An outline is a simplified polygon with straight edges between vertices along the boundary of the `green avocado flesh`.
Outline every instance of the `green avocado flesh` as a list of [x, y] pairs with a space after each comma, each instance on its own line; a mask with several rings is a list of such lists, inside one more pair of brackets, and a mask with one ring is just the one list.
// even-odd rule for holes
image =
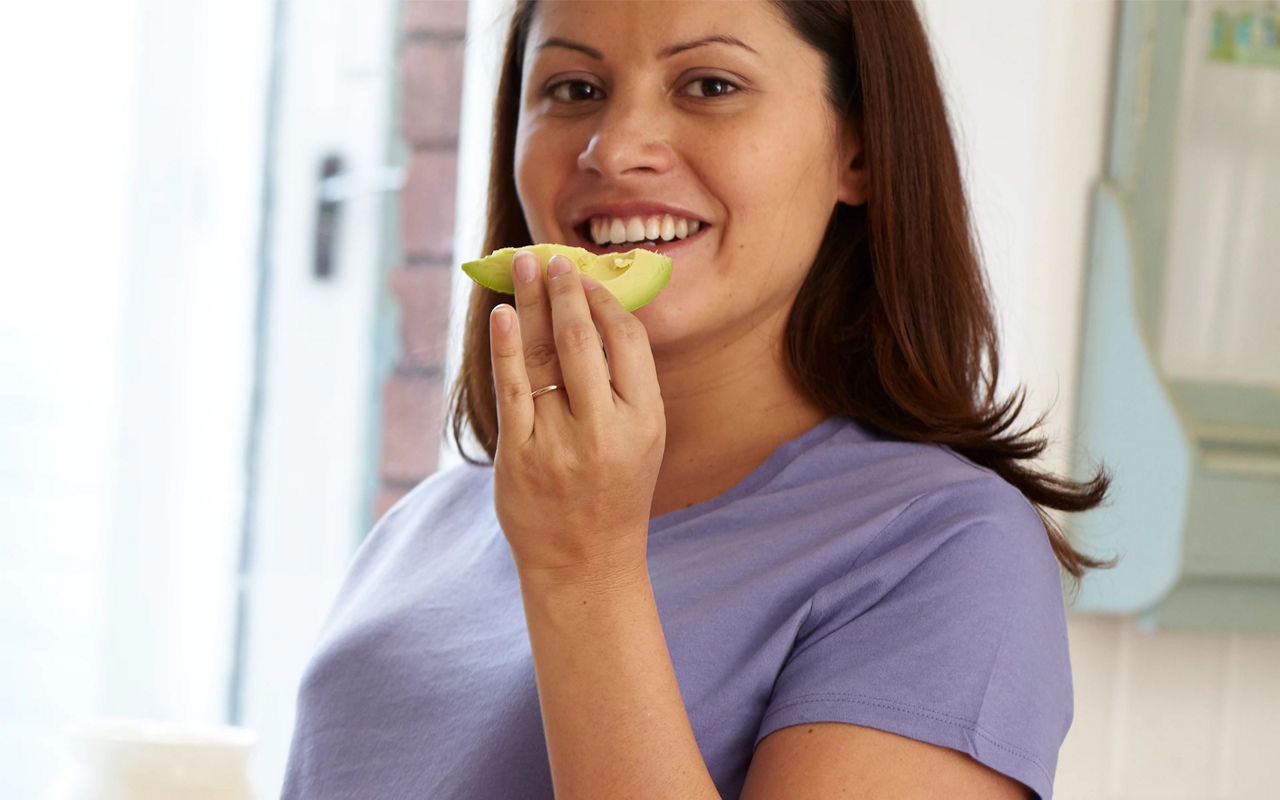
[[479, 284], [500, 293], [513, 294], [512, 263], [516, 252], [521, 249], [528, 250], [537, 256], [545, 272], [547, 261], [554, 255], [562, 255], [568, 258], [580, 272], [597, 280], [615, 296], [629, 312], [637, 309], [652, 300], [667, 283], [671, 275], [672, 259], [668, 256], [644, 249], [636, 249], [623, 253], [609, 253], [597, 255], [583, 248], [554, 244], [536, 244], [520, 248], [510, 247], [497, 250], [482, 259], [463, 263], [462, 270]]

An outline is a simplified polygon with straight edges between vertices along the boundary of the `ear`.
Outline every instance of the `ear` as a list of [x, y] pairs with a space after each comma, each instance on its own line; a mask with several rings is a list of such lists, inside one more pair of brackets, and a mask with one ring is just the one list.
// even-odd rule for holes
[[847, 119], [842, 122], [840, 134], [840, 172], [838, 176], [838, 201], [853, 206], [861, 205], [867, 203], [869, 179], [861, 131], [860, 120]]

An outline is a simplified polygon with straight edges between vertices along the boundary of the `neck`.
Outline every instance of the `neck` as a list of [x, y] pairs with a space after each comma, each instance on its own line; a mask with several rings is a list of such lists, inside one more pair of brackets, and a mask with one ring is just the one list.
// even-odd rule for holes
[[667, 423], [665, 450], [650, 515], [657, 516], [710, 499], [729, 489], [766, 460], [779, 446], [819, 424], [827, 415], [809, 400], [791, 378], [782, 354], [780, 337], [746, 337], [694, 357], [682, 352], [679, 357], [655, 351]]

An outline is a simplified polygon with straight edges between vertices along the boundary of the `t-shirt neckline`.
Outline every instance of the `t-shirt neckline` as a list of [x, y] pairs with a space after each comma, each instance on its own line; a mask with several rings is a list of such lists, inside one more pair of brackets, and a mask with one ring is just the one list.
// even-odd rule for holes
[[714, 511], [731, 502], [750, 495], [766, 485], [798, 457], [848, 424], [848, 420], [832, 415], [798, 436], [781, 444], [764, 462], [723, 493], [702, 502], [666, 513], [650, 520], [649, 529], [650, 536]]

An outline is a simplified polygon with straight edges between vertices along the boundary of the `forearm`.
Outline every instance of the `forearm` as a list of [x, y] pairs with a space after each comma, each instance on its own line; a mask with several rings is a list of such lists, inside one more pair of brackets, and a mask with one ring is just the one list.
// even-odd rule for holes
[[583, 585], [566, 586], [523, 580], [524, 600], [555, 792], [557, 800], [628, 798], [698, 800], [720, 799], [698, 748], [679, 689], [662, 630], [648, 574], [642, 568], [625, 577]]

